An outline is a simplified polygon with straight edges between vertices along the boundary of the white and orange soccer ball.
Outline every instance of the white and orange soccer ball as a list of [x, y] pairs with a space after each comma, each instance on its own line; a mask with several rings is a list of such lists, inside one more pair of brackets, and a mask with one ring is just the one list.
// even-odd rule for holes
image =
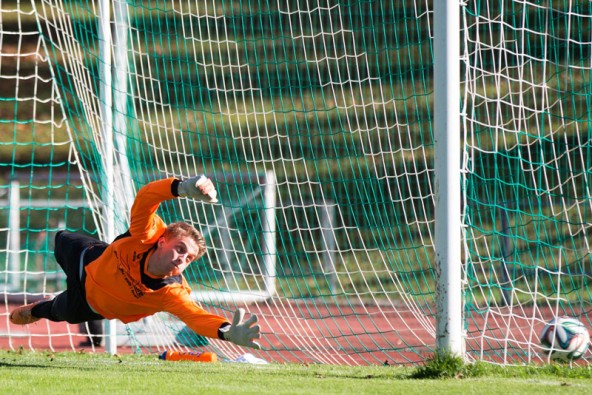
[[582, 357], [589, 347], [590, 341], [590, 336], [589, 332], [584, 324], [576, 318], [563, 316], [554, 318], [545, 325], [540, 335], [540, 340], [543, 350], [551, 359], [574, 360]]

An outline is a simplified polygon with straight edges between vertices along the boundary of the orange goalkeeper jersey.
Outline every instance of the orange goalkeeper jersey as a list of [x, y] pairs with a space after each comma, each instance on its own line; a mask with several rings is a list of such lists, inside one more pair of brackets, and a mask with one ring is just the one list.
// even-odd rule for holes
[[161, 202], [175, 198], [173, 193], [176, 189], [179, 181], [173, 178], [148, 183], [138, 192], [131, 210], [129, 235], [113, 242], [100, 257], [86, 266], [86, 278], [85, 283], [87, 300], [92, 309], [107, 319], [118, 319], [125, 323], [129, 323], [161, 311], [171, 313], [183, 321], [197, 334], [218, 339], [218, 330], [222, 324], [229, 322], [225, 318], [208, 312], [197, 305], [190, 297], [190, 288], [182, 275], [157, 279], [150, 276], [145, 272], [148, 260], [156, 248], [156, 243], [166, 230], [166, 225], [156, 212]]

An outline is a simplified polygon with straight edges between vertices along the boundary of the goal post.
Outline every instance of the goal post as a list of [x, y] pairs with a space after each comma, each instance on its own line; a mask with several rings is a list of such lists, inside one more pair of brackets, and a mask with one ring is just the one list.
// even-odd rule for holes
[[460, 29], [460, 9], [458, 0], [434, 1], [434, 161], [435, 171], [434, 175], [435, 191], [435, 260], [437, 281], [436, 290], [436, 347], [439, 352], [448, 352], [464, 358], [465, 354], [462, 299], [461, 224], [461, 160], [460, 76], [460, 43], [458, 38]]

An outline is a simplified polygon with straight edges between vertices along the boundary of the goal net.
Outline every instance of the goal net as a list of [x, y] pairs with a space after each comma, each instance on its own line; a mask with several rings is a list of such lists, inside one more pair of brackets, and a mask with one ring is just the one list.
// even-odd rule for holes
[[[90, 327], [44, 322], [18, 328], [8, 322], [8, 311], [22, 303], [58, 293], [66, 282], [53, 257], [53, 234], [63, 228], [107, 241], [126, 230], [130, 205], [137, 190], [145, 183], [163, 177], [208, 174], [217, 184], [220, 203], [212, 206], [182, 199], [164, 203], [158, 212], [166, 222], [185, 220], [203, 231], [210, 249], [185, 272], [197, 304], [229, 318], [238, 306], [260, 316], [263, 350], [253, 353], [268, 361], [342, 364], [421, 363], [436, 350], [436, 269], [434, 245], [435, 201], [433, 114], [433, 3], [424, 0], [331, 2], [295, 0], [271, 3], [200, 0], [36, 1], [0, 1], [0, 239], [0, 348], [78, 349], [90, 334], [105, 338]], [[538, 336], [545, 322], [557, 315], [575, 316], [590, 327], [589, 309], [591, 194], [590, 135], [591, 3], [476, 0], [459, 4], [461, 19], [461, 125], [457, 138], [462, 148], [462, 227], [463, 311], [467, 358], [500, 363], [545, 362]], [[115, 324], [117, 346], [137, 353], [200, 347], [232, 361], [249, 350], [195, 335], [172, 315], [159, 314], [129, 325]]]
[[538, 337], [545, 322], [556, 316], [566, 315], [579, 318], [589, 329], [591, 262], [590, 248], [591, 212], [591, 129], [590, 98], [592, 34], [592, 2], [552, 1], [474, 1], [464, 7], [464, 95], [463, 99], [466, 179], [465, 185], [466, 257], [465, 263], [467, 339], [479, 358], [501, 361], [535, 362], [541, 355]]

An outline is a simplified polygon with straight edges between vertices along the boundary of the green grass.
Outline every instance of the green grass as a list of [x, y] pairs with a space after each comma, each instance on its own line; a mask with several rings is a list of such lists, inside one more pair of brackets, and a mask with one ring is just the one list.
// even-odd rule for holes
[[429, 379], [422, 372], [422, 367], [368, 366], [362, 367], [286, 364], [254, 365], [231, 363], [204, 363], [159, 361], [156, 355], [134, 355], [112, 356], [105, 354], [0, 351], [0, 386], [3, 394], [56, 394], [60, 393], [95, 394], [146, 394], [153, 393], [206, 394], [407, 394], [461, 393], [466, 394], [555, 394], [560, 393], [587, 394], [592, 386], [592, 369], [585, 367], [570, 368], [562, 365], [551, 365], [540, 367], [504, 367], [482, 364], [460, 366], [459, 362], [440, 358], [427, 370], [430, 374], [437, 370], [446, 370], [446, 374], [438, 376], [447, 378]]

